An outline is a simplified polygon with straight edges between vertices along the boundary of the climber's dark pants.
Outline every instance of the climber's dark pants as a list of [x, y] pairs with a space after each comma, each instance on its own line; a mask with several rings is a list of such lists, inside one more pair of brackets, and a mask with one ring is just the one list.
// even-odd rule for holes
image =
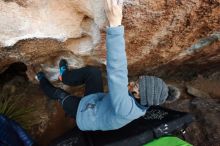
[[[99, 92], [103, 92], [103, 84], [100, 70], [94, 67], [83, 67], [83, 68], [71, 70], [67, 70], [63, 73], [62, 78], [63, 83], [69, 85], [73, 86], [85, 84], [85, 92], [84, 96], [95, 93]], [[40, 86], [46, 95], [52, 99], [59, 99], [60, 102], [65, 112], [69, 115], [74, 118], [76, 118], [76, 115], [80, 99], [79, 97], [73, 96], [71, 95], [65, 91], [59, 88], [54, 87], [46, 78], [42, 78], [40, 81]]]

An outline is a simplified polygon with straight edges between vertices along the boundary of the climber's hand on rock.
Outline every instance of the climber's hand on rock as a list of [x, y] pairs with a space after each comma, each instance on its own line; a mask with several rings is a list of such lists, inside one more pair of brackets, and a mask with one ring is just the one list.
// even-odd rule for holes
[[105, 0], [105, 11], [111, 28], [112, 27], [116, 27], [120, 25], [121, 25], [122, 17], [122, 16], [123, 0]]

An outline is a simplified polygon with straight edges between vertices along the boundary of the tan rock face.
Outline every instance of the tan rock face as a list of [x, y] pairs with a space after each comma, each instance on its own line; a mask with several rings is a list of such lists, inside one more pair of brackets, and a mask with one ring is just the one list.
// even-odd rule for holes
[[[107, 24], [103, 7], [103, 0], [28, 0], [5, 0], [0, 2], [0, 43], [2, 47], [0, 49], [0, 71], [4, 71], [8, 66], [14, 62], [24, 62], [28, 67], [28, 71], [30, 79], [34, 76], [30, 65], [33, 64], [39, 66], [50, 75], [52, 80], [56, 79], [58, 71], [57, 64], [61, 57], [67, 58], [71, 67], [80, 67], [91, 62], [97, 64], [105, 64], [105, 34], [104, 29]], [[220, 58], [219, 54], [220, 50], [219, 44], [220, 35], [218, 32], [220, 29], [220, 0], [209, 1], [203, 0], [156, 0], [152, 1], [146, 0], [125, 0], [124, 9], [124, 16], [123, 23], [126, 29], [126, 34], [125, 34], [130, 75], [136, 75], [151, 72], [159, 75], [163, 75], [176, 69], [180, 66], [186, 67], [190, 64], [199, 68], [220, 62]]]
[[[177, 1], [171, 0], [167, 1], [163, 0], [157, 0], [155, 1], [135, 1], [137, 2], [126, 6], [125, 13], [126, 13], [124, 21], [127, 29], [127, 35], [126, 40], [129, 45], [127, 46], [128, 52], [128, 58], [130, 66], [130, 70], [135, 74], [140, 74], [147, 71], [156, 70], [156, 72], [162, 72], [157, 68], [165, 65], [165, 69], [169, 66], [170, 62], [174, 62], [177, 66], [183, 63], [186, 58], [190, 59], [197, 56], [197, 53], [200, 53], [204, 51], [204, 46], [201, 44], [199, 44], [199, 40], [205, 38], [205, 42], [209, 41], [207, 37], [213, 33], [219, 30], [219, 25], [220, 19], [219, 12], [220, 14], [219, 1], [211, 2], [199, 0], [188, 1], [186, 0]], [[207, 49], [211, 52], [206, 51], [205, 55], [208, 59], [208, 54], [212, 52], [213, 48], [209, 44]], [[192, 46], [197, 43], [197, 47]], [[168, 69], [172, 70], [175, 68], [170, 68]], [[218, 12], [218, 16], [216, 15]]]

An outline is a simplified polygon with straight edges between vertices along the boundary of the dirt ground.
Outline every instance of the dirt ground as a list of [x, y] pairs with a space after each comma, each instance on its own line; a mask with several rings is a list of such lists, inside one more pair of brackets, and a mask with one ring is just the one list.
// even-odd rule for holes
[[[220, 146], [220, 89], [220, 72], [216, 72], [205, 76], [199, 75], [191, 81], [186, 81], [179, 79], [169, 79], [167, 82], [175, 85], [181, 89], [182, 93], [181, 98], [177, 101], [173, 103], [169, 104], [165, 104], [164, 106], [177, 110], [189, 112], [194, 115], [195, 121], [187, 128], [187, 132], [185, 137], [188, 142], [196, 146]], [[27, 103], [36, 105], [36, 109], [35, 116], [39, 121], [30, 129], [28, 131], [34, 139], [39, 145], [44, 146], [48, 145], [51, 141], [60, 136], [71, 129], [75, 126], [75, 121], [70, 118], [66, 116], [62, 108], [57, 101], [50, 100], [44, 95], [40, 89], [37, 84], [30, 83], [28, 80], [21, 76], [14, 76], [9, 80], [2, 83], [0, 88], [1, 92], [9, 92], [12, 96], [24, 92], [25, 97], [31, 102], [27, 102]], [[75, 94], [78, 96], [82, 95], [83, 91], [83, 87], [69, 88], [61, 83], [55, 83], [56, 86], [59, 86], [70, 92]]]

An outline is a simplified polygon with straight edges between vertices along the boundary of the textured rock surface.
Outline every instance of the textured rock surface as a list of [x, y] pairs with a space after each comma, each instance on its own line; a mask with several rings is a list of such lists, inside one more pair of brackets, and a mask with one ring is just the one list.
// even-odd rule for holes
[[[73, 55], [84, 55], [89, 53], [100, 41], [100, 29], [103, 28], [106, 21], [102, 6], [103, 1], [90, 1], [82, 0], [84, 1], [68, 0], [46, 0], [40, 1], [36, 0], [26, 1], [6, 1], [0, 1], [0, 34], [0, 43], [2, 47], [0, 50], [0, 63], [1, 61], [0, 69], [1, 71], [13, 62], [24, 62], [28, 67], [32, 64], [41, 64], [41, 67], [50, 74], [54, 74], [55, 70], [50, 70], [50, 66], [57, 65], [57, 60], [61, 55], [71, 59], [68, 61], [74, 60], [70, 63], [78, 67], [83, 64], [79, 60], [80, 58]], [[27, 71], [31, 72], [31, 68]]]
[[[61, 41], [65, 41], [69, 38], [79, 38], [84, 35], [88, 35], [93, 38], [96, 33], [95, 31], [99, 32], [98, 28], [94, 27], [93, 23], [97, 23], [97, 26], [102, 24], [103, 19], [99, 19], [96, 21], [97, 17], [101, 17], [99, 16], [104, 14], [98, 11], [95, 6], [94, 8], [95, 0], [92, 4], [88, 1], [64, 0], [55, 0], [57, 1], [49, 0], [44, 0], [40, 1], [36, 0], [26, 1], [26, 5], [22, 6], [18, 3], [10, 2], [7, 3], [3, 1], [0, 2], [1, 8], [0, 12], [1, 12], [0, 18], [1, 22], [0, 24], [1, 30], [1, 34], [0, 38], [2, 46], [13, 46], [17, 41], [25, 39], [36, 38], [54, 38]], [[84, 23], [87, 19], [84, 17], [91, 17], [94, 21], [88, 24], [89, 28], [84, 28]], [[98, 6], [102, 5], [101, 1], [100, 1]], [[93, 32], [89, 31], [91, 27]], [[95, 41], [96, 37], [91, 40]], [[98, 10], [102, 10], [100, 7]]]
[[[51, 79], [57, 78], [57, 63], [61, 56], [68, 59], [73, 67], [79, 67], [88, 63], [105, 64], [105, 35], [103, 31], [106, 25], [106, 20], [102, 0], [84, 0], [80, 1], [74, 0], [2, 0], [0, 3], [0, 41], [1, 46], [0, 51], [0, 71], [4, 71], [12, 62], [24, 62], [28, 67], [28, 73], [31, 80], [33, 75], [30, 66], [31, 64], [38, 65], [49, 74], [52, 75]], [[126, 0], [124, 7], [124, 16], [123, 23], [126, 28], [126, 40], [129, 69], [131, 75], [136, 75], [148, 72], [160, 75], [166, 75], [167, 73], [174, 74], [180, 69], [180, 71], [194, 67], [194, 71], [204, 69], [211, 66], [209, 64], [216, 65], [220, 60], [219, 51], [220, 53], [219, 40], [220, 36], [218, 33], [220, 26], [220, 0], [214, 0], [210, 1], [206, 0], [158, 0], [153, 1], [145, 0]]]

